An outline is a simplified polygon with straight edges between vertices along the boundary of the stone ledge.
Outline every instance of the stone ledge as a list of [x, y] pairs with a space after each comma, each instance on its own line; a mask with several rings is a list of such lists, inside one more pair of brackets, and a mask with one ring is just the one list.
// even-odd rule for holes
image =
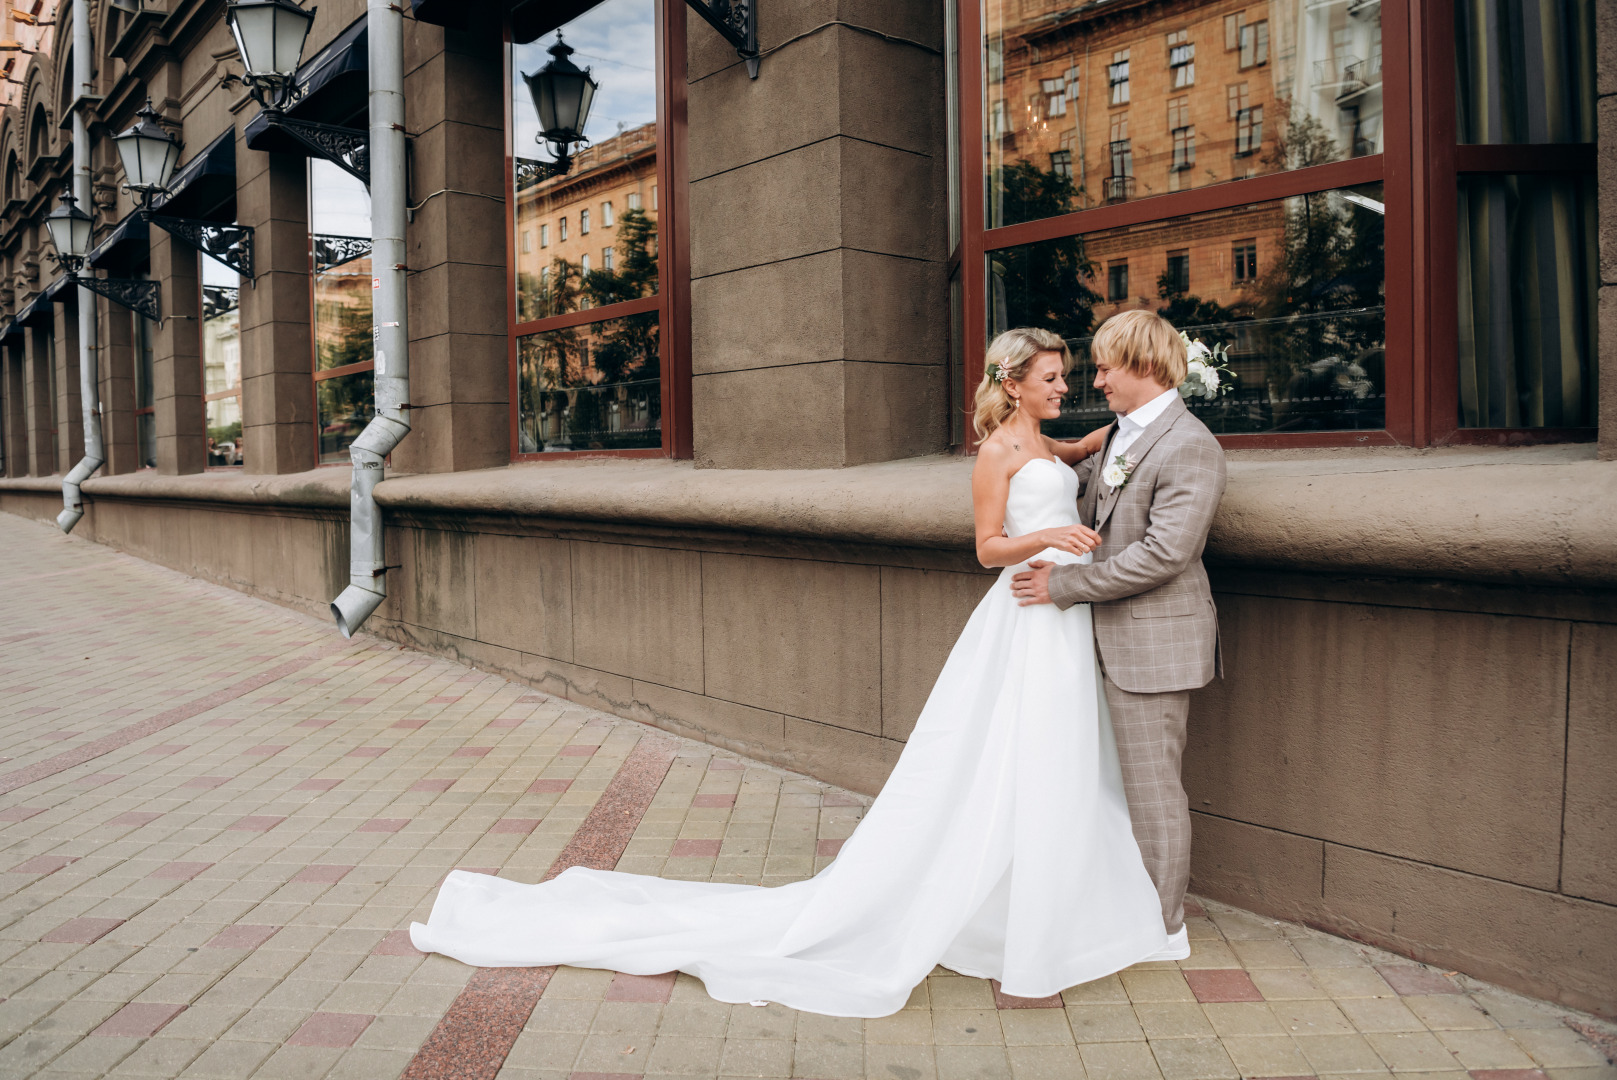
[[[1208, 560], [1223, 565], [1424, 577], [1579, 588], [1617, 584], [1617, 465], [1598, 462], [1592, 445], [1523, 448], [1365, 449], [1230, 453], [1230, 483], [1208, 547]], [[969, 482], [972, 459], [936, 456], [839, 469], [788, 471], [708, 470], [683, 462], [632, 459], [532, 462], [473, 472], [389, 476], [376, 490], [383, 508], [420, 513], [457, 513], [691, 528], [959, 550], [972, 546]], [[215, 472], [176, 477], [141, 473], [87, 480], [83, 490], [93, 498], [135, 498], [325, 508], [346, 507], [348, 470], [326, 468], [284, 476]], [[0, 479], [0, 491], [59, 491], [60, 481], [52, 478]]]

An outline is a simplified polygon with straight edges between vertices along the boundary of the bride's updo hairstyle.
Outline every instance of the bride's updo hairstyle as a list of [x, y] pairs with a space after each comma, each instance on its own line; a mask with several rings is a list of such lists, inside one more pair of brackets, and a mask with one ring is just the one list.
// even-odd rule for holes
[[1072, 355], [1064, 340], [1055, 333], [1037, 328], [1018, 328], [1003, 332], [993, 339], [986, 352], [984, 374], [975, 392], [973, 426], [979, 440], [984, 439], [1006, 421], [1018, 408], [1006, 389], [1005, 381], [1019, 381], [1026, 375], [1028, 363], [1039, 353], [1056, 352], [1062, 357], [1062, 374], [1070, 370], [1073, 363]]
[[1114, 315], [1104, 322], [1092, 339], [1090, 356], [1138, 376], [1150, 378], [1168, 389], [1176, 388], [1186, 379], [1188, 363], [1187, 350], [1179, 334], [1166, 319], [1156, 313], [1142, 309], [1132, 309]]

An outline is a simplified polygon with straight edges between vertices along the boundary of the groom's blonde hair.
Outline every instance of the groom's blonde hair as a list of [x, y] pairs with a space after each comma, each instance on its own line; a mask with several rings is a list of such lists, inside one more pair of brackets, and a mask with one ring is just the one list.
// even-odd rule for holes
[[1092, 358], [1142, 377], [1148, 377], [1169, 389], [1177, 388], [1186, 378], [1188, 360], [1185, 346], [1174, 327], [1160, 315], [1144, 309], [1134, 309], [1119, 313], [1106, 320], [1093, 337], [1090, 350]]

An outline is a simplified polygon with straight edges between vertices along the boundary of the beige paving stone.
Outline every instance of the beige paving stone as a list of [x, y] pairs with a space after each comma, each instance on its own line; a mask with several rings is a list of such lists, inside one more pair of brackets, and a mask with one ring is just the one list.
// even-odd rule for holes
[[1125, 1004], [1130, 1000], [1119, 976], [1114, 975], [1066, 989], [1061, 993], [1065, 1004], [1070, 1006], [1084, 1004]]
[[1010, 1076], [1010, 1065], [1004, 1048], [1000, 1046], [957, 1045], [941, 1045], [935, 1048], [936, 1063], [939, 1080], [1004, 1080]]
[[864, 1075], [864, 1047], [858, 1043], [838, 1042], [799, 1038], [795, 1044], [793, 1058], [793, 1076], [820, 1080], [860, 1080]]
[[1293, 1039], [1286, 1035], [1241, 1035], [1223, 1037], [1222, 1044], [1242, 1077], [1300, 1076], [1310, 1074], [1312, 1068]]
[[1610, 1064], [1603, 1053], [1579, 1034], [1562, 1025], [1557, 1027], [1515, 1027], [1507, 1029], [1510, 1036], [1530, 1054], [1538, 1064], [1546, 1068], [1589, 1068], [1606, 1066]]
[[1436, 1035], [1455, 1055], [1463, 1067], [1470, 1070], [1531, 1069], [1536, 1064], [1525, 1050], [1503, 1030], [1491, 1028], [1487, 1029], [1452, 1029], [1436, 1031]]
[[764, 1077], [790, 1077], [792, 1073], [793, 1043], [787, 1040], [773, 1040], [725, 1038], [721, 1052], [719, 1076]]
[[1009, 1046], [1050, 1045], [1071, 1046], [1075, 1041], [1065, 1010], [1044, 1008], [1003, 1010], [998, 1013], [998, 1020], [1005, 1044]]
[[1488, 1029], [1496, 1027], [1496, 1022], [1479, 1006], [1463, 995], [1442, 994], [1410, 996], [1400, 1000], [1431, 1030]]
[[1236, 1036], [1261, 1036], [1290, 1035], [1275, 1015], [1272, 1007], [1266, 1002], [1217, 1002], [1203, 1004], [1202, 1010], [1216, 1033], [1221, 1037]]
[[1270, 939], [1232, 939], [1229, 944], [1243, 966], [1249, 970], [1283, 968], [1301, 968], [1305, 966], [1304, 961], [1292, 947], [1290, 942], [1282, 938]]
[[1383, 1032], [1424, 1031], [1426, 1025], [1397, 998], [1338, 998], [1335, 1003], [1356, 1029], [1362, 1033]]
[[1367, 966], [1322, 967], [1313, 965], [1304, 952], [1304, 957], [1311, 965], [1310, 973], [1317, 984], [1335, 999], [1397, 996], [1395, 992], [1374, 968]]
[[918, 1044], [931, 1045], [933, 1036], [932, 1016], [929, 1010], [907, 1009], [886, 1017], [867, 1019], [865, 1026], [865, 1037], [868, 1044]]
[[1549, 1069], [1545, 1071], [1550, 1080], [1617, 1080], [1617, 1066], [1608, 1065], [1603, 1067], [1581, 1068]]
[[1066, 1010], [1070, 1027], [1076, 1043], [1144, 1040], [1145, 1035], [1132, 1006], [1125, 1004], [1082, 1004], [1069, 1006]]
[[1214, 1031], [1200, 1005], [1194, 1002], [1136, 1002], [1134, 1009], [1147, 1038], [1153, 1041], [1160, 1039], [1192, 1039], [1214, 1037]]
[[326, 1080], [392, 1080], [402, 1074], [410, 1061], [414, 1051], [382, 1049], [356, 1046], [347, 1050], [326, 1075]]
[[1115, 1042], [1079, 1043], [1078, 1048], [1082, 1062], [1089, 1076], [1111, 1080], [1162, 1080], [1162, 1073], [1147, 1043], [1140, 1042]]
[[1087, 1075], [1076, 1047], [1068, 1045], [1016, 1045], [1006, 1047], [1006, 1055], [1009, 1060], [1013, 1080], [1083, 1080]]
[[1159, 970], [1147, 970], [1135, 966], [1119, 974], [1131, 1003], [1152, 1002], [1194, 1001], [1195, 997], [1184, 977], [1177, 969]]
[[174, 1037], [170, 1033], [171, 1023], [157, 1036], [143, 1041], [137, 1046], [110, 1071], [109, 1075], [120, 1077], [177, 1077], [209, 1047], [209, 1041]]
[[232, 1040], [213, 1043], [187, 1067], [181, 1076], [189, 1080], [241, 1080], [251, 1075], [278, 1047], [278, 1043], [237, 1041]]
[[573, 1067], [576, 1071], [636, 1074], [644, 1073], [654, 1035], [592, 1034], [584, 1037]]
[[794, 1038], [797, 1012], [775, 1003], [765, 1006], [737, 1005], [731, 1007], [726, 1037], [732, 1039], [749, 1039], [780, 1040]]
[[1295, 1036], [1324, 1035], [1348, 1035], [1356, 1030], [1335, 1002], [1312, 1000], [1291, 1001], [1273, 1002], [1272, 1007], [1276, 1018], [1288, 1032]]
[[1205, 969], [1232, 969], [1242, 966], [1235, 952], [1228, 943], [1221, 938], [1213, 939], [1200, 939], [1192, 937], [1192, 952], [1189, 958], [1177, 962], [1179, 967], [1186, 970]]
[[934, 1049], [930, 1044], [918, 1045], [902, 1045], [869, 1043], [865, 1049], [865, 1077], [869, 1080], [938, 1080], [938, 1075]]
[[1429, 1031], [1390, 1031], [1366, 1034], [1366, 1039], [1390, 1069], [1396, 1072], [1454, 1071], [1459, 1064], [1451, 1051]]
[[932, 1040], [935, 1045], [1001, 1044], [1005, 1041], [1000, 1025], [998, 1013], [993, 1009], [954, 1009], [934, 1008], [931, 1013], [932, 1019]]
[[1295, 1041], [1317, 1075], [1336, 1074], [1382, 1073], [1388, 1071], [1385, 1064], [1365, 1037], [1356, 1033], [1344, 1035], [1308, 1035], [1295, 1037]]
[[1165, 1080], [1232, 1080], [1240, 1075], [1230, 1057], [1216, 1038], [1173, 1038], [1169, 1039], [1153, 1039], [1149, 1044]]
[[932, 1009], [994, 1009], [994, 1000], [991, 985], [985, 980], [956, 976], [929, 977], [926, 981]]
[[646, 1065], [646, 1075], [663, 1075], [705, 1077], [717, 1077], [724, 1042], [723, 1038], [675, 1036], [658, 1034], [655, 1038]]

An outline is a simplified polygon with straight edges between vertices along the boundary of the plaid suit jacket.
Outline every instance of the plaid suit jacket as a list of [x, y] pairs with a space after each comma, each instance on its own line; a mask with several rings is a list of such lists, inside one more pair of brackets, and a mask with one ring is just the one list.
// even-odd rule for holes
[[1122, 689], [1138, 693], [1160, 693], [1198, 688], [1222, 673], [1216, 612], [1202, 558], [1208, 533], [1227, 481], [1223, 450], [1203, 423], [1176, 397], [1167, 409], [1140, 434], [1127, 453], [1135, 466], [1125, 486], [1115, 491], [1099, 479], [1118, 428], [1115, 421], [1106, 439], [1106, 450], [1078, 463], [1080, 516], [1103, 538], [1091, 565], [1059, 564], [1050, 571], [1049, 591], [1053, 601], [1063, 609], [1080, 602], [1091, 602], [1096, 643], [1107, 675]]

